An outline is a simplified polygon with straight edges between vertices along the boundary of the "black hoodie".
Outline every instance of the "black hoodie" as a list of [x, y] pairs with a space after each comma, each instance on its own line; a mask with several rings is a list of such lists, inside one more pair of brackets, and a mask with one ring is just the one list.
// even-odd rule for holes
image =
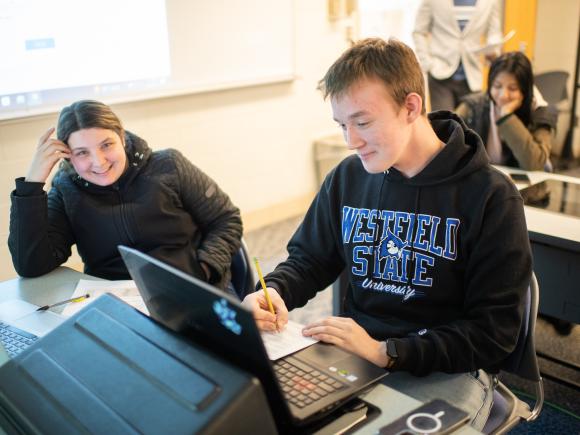
[[145, 141], [126, 131], [125, 144], [129, 166], [117, 182], [107, 187], [95, 185], [79, 177], [70, 163], [63, 161], [54, 178], [48, 196], [43, 189], [44, 183], [25, 182], [23, 178], [16, 179], [16, 189], [11, 196], [10, 234], [8, 242], [15, 269], [22, 276], [39, 276], [52, 270], [67, 260], [71, 253], [71, 245], [76, 244], [88, 274], [108, 279], [130, 279], [129, 274], [117, 249], [119, 244], [135, 247], [192, 275], [205, 280], [205, 275], [199, 264], [201, 260], [210, 266], [211, 273], [210, 282], [223, 289], [229, 281], [232, 254], [239, 248], [242, 232], [242, 225], [239, 211], [214, 181], [192, 164], [179, 152], [171, 149], [152, 152]]
[[437, 135], [446, 145], [420, 173], [409, 179], [393, 168], [381, 174], [368, 174], [357, 156], [348, 157], [329, 174], [300, 226], [288, 245], [289, 258], [266, 277], [267, 284], [278, 289], [289, 309], [302, 306], [319, 291], [330, 285], [344, 269], [349, 273], [349, 285], [345, 302], [345, 316], [353, 318], [376, 340], [394, 339], [399, 357], [394, 368], [421, 375], [434, 371], [465, 372], [481, 368], [494, 372], [515, 346], [522, 317], [524, 296], [531, 277], [531, 255], [521, 197], [513, 184], [490, 164], [480, 138], [457, 117], [449, 112], [435, 112], [428, 116]]

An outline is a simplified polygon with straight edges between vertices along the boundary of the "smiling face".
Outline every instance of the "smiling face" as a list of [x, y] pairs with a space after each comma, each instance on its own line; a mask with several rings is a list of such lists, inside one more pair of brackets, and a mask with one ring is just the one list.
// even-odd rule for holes
[[491, 96], [496, 105], [500, 106], [500, 107], [513, 102], [523, 100], [523, 95], [518, 82], [514, 74], [503, 71], [498, 73], [491, 84], [490, 93]]
[[353, 84], [345, 93], [331, 98], [331, 102], [334, 120], [340, 125], [349, 149], [356, 151], [366, 171], [370, 173], [378, 173], [386, 170], [393, 166], [400, 170], [409, 164], [408, 145], [410, 140], [411, 130], [405, 109], [397, 105], [384, 84], [378, 80], [368, 79], [361, 79]]
[[99, 128], [80, 129], [70, 134], [67, 142], [71, 150], [71, 162], [77, 173], [84, 179], [96, 185], [103, 186], [109, 186], [119, 179], [127, 167], [127, 157], [125, 151], [123, 142], [117, 133], [111, 130]]

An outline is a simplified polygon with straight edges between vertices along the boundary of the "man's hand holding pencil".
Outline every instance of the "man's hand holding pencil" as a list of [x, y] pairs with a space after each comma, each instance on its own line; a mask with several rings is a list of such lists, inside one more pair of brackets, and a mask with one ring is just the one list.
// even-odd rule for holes
[[268, 307], [268, 303], [263, 289], [247, 295], [243, 301], [243, 305], [252, 310], [254, 318], [259, 329], [267, 331], [282, 331], [288, 322], [288, 311], [283, 300], [274, 288], [267, 288], [275, 314], [271, 313]]
[[262, 290], [248, 294], [244, 299], [242, 303], [252, 311], [254, 318], [259, 329], [267, 331], [282, 331], [288, 322], [288, 311], [283, 300], [275, 289], [266, 286], [257, 258], [254, 258], [256, 269], [262, 285]]

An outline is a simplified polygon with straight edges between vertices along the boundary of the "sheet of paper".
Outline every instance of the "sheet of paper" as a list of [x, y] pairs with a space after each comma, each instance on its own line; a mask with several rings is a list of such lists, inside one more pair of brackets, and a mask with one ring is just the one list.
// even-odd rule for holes
[[273, 361], [307, 347], [317, 342], [318, 341], [308, 337], [304, 337], [301, 332], [304, 326], [304, 325], [291, 321], [289, 321], [283, 332], [262, 332], [261, 335], [269, 358]]
[[148, 315], [149, 313], [134, 281], [130, 280], [110, 281], [101, 281], [80, 279], [78, 283], [72, 297], [79, 297], [86, 294], [91, 296], [82, 302], [71, 303], [65, 306], [63, 311], [63, 315], [70, 316], [74, 314], [87, 305], [91, 303], [100, 296], [106, 293], [110, 293], [118, 297], [125, 302]]
[[475, 54], [485, 54], [492, 53], [498, 49], [515, 35], [515, 30], [511, 30], [499, 41], [494, 42], [483, 45], [476, 49], [470, 51]]

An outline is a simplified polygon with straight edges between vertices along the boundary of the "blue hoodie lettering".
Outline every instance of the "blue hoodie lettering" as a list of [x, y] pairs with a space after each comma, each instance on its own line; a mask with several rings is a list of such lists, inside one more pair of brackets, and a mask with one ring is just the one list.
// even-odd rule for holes
[[[417, 291], [411, 286], [432, 287], [433, 281], [431, 274], [437, 259], [455, 261], [457, 257], [458, 232], [461, 221], [456, 218], [435, 216], [426, 214], [415, 214], [401, 211], [379, 210], [344, 206], [342, 210], [342, 228], [343, 244], [355, 244], [352, 248], [353, 264], [351, 271], [354, 276], [366, 277], [360, 284], [362, 288], [375, 291], [387, 291], [392, 294], [404, 296], [405, 300], [425, 293]], [[375, 237], [379, 231], [382, 237]]]

